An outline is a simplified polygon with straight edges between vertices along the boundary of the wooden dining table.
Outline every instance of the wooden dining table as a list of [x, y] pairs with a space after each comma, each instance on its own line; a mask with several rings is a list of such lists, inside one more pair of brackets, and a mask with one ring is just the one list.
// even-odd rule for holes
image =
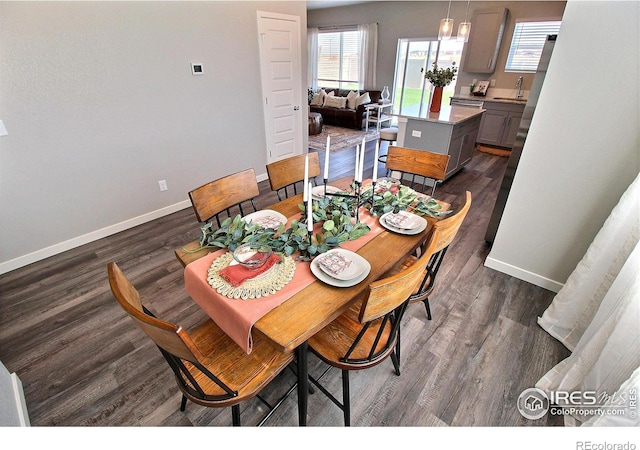
[[[406, 235], [390, 232], [385, 230], [358, 249], [356, 253], [366, 259], [372, 265], [369, 274], [363, 281], [352, 287], [336, 287], [328, 285], [317, 279], [309, 285], [267, 313], [255, 322], [252, 331], [283, 353], [295, 351], [297, 359], [297, 381], [299, 425], [307, 425], [308, 383], [308, 339], [334, 320], [353, 304], [365, 296], [370, 283], [382, 277], [406, 256], [412, 253], [424, 240], [428, 235], [432, 226], [438, 219], [425, 216], [428, 225], [423, 232], [413, 235]], [[176, 257], [184, 266], [218, 249], [204, 249], [193, 253], [200, 245], [197, 240], [175, 250]], [[279, 212], [285, 216], [290, 217], [300, 212], [298, 205], [302, 202], [302, 194], [298, 194], [266, 208]], [[329, 183], [333, 186], [346, 189], [352, 181], [349, 177]], [[449, 205], [441, 202], [441, 206], [446, 209]]]

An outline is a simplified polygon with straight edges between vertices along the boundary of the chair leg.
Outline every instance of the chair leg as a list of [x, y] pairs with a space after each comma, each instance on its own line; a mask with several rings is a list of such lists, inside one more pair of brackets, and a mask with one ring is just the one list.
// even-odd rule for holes
[[394, 367], [394, 371], [395, 375], [399, 376], [400, 374], [399, 359], [399, 355], [397, 354], [395, 348], [391, 355], [390, 355]]
[[400, 376], [400, 346], [401, 348], [400, 339], [400, 332], [398, 332], [398, 335], [394, 350], [391, 354], [391, 359], [394, 367], [395, 375]]
[[183, 412], [185, 411], [187, 401], [187, 397], [184, 395], [182, 395], [181, 405], [180, 407], [180, 411]]
[[240, 415], [240, 408], [238, 404], [232, 406], [232, 418], [233, 426], [241, 426]]
[[428, 298], [425, 298], [423, 301], [424, 304], [426, 309], [426, 312], [428, 320], [432, 320], [432, 319], [429, 302]]
[[350, 397], [349, 370], [342, 370], [343, 397], [343, 414], [344, 418], [345, 426], [350, 426]]

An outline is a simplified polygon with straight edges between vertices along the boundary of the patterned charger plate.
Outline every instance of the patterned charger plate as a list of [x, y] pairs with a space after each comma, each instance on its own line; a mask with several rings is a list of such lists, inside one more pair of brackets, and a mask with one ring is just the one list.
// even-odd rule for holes
[[231, 252], [227, 252], [213, 260], [212, 264], [208, 271], [207, 281], [209, 285], [222, 295], [232, 299], [240, 299], [244, 300], [261, 298], [275, 293], [280, 290], [291, 281], [295, 272], [296, 265], [294, 259], [290, 257], [282, 257], [282, 262], [274, 265], [271, 269], [255, 278], [245, 280], [240, 286], [234, 287], [221, 277], [218, 272], [229, 265], [233, 260], [233, 256]]

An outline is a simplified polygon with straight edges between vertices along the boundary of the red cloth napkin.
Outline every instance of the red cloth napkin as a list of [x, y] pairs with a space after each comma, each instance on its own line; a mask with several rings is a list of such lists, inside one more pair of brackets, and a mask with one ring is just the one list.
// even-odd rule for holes
[[[272, 254], [263, 265], [257, 268], [253, 269], [248, 268], [240, 264], [230, 265], [218, 272], [223, 279], [235, 287], [239, 286], [248, 279], [254, 278], [267, 271], [275, 264], [281, 261], [281, 257], [276, 254]], [[256, 254], [249, 259], [258, 258], [259, 254]]]

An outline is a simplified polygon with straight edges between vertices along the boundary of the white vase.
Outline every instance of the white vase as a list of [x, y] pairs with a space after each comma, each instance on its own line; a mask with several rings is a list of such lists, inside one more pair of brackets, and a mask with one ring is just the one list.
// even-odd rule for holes
[[389, 91], [388, 86], [384, 86], [384, 87], [382, 91], [381, 96], [384, 102], [388, 102], [390, 95]]

